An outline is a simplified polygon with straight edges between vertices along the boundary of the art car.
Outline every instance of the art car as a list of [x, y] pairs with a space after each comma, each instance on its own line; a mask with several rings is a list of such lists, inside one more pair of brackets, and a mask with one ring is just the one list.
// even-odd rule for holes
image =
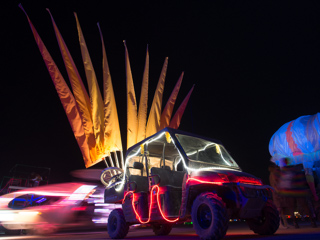
[[[65, 229], [84, 228], [84, 227], [89, 229], [95, 227], [95, 221], [101, 223], [102, 215], [95, 212], [99, 203], [99, 196], [95, 195], [98, 189], [97, 185], [84, 183], [71, 182], [69, 183], [53, 184], [25, 189], [0, 196], [0, 229], [9, 235], [13, 235], [20, 234], [21, 230], [26, 230], [26, 232], [41, 235], [53, 233], [57, 231]], [[100, 212], [103, 210], [100, 206]]]
[[272, 190], [270, 186], [264, 185], [260, 179], [250, 174], [243, 172], [238, 165], [219, 141], [206, 138], [170, 128], [166, 128], [128, 149], [126, 156], [126, 163], [123, 170], [115, 167], [105, 169], [100, 180], [106, 185], [105, 196], [105, 203], [121, 203], [123, 207], [115, 209], [110, 213], [108, 221], [108, 232], [110, 237], [114, 239], [123, 238], [127, 235], [130, 225], [145, 223], [151, 224], [155, 235], [168, 235], [175, 223], [192, 222], [195, 230], [201, 239], [222, 239], [227, 232], [229, 219], [244, 219], [252, 231], [261, 235], [269, 235], [275, 233], [279, 226], [279, 213], [271, 200], [272, 196]]

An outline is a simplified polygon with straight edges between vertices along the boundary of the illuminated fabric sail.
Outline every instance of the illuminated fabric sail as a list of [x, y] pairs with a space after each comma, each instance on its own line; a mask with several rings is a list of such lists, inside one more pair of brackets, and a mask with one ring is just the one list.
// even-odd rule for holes
[[137, 138], [138, 125], [137, 110], [136, 98], [135, 94], [133, 81], [128, 52], [127, 47], [125, 42], [124, 40], [125, 52], [125, 57], [126, 75], [127, 97], [127, 148], [131, 147], [132, 145], [136, 144]]
[[[77, 26], [82, 57], [91, 97], [91, 102], [71, 55], [61, 35], [49, 10], [48, 11], [50, 15], [56, 36], [63, 59], [73, 91], [72, 94], [47, 50], [27, 16], [29, 22], [33, 32], [40, 51], [46, 64], [70, 123], [77, 141], [82, 152], [86, 168], [102, 160], [108, 155], [111, 166], [115, 165], [111, 155], [112, 151], [118, 168], [120, 164], [117, 151], [120, 151], [121, 164], [124, 168], [123, 152], [118, 116], [112, 83], [103, 38], [99, 25], [98, 24], [102, 45], [103, 82], [104, 90], [103, 88], [104, 100], [98, 86], [97, 80], [81, 28], [76, 13], [75, 15]], [[149, 75], [149, 53], [147, 47], [145, 67], [143, 77], [139, 107], [139, 115], [137, 112], [137, 106], [133, 80], [130, 64], [128, 50], [124, 41], [125, 49], [126, 82], [127, 90], [127, 148], [128, 148], [147, 137], [159, 131], [163, 127], [170, 126], [168, 127], [178, 128], [184, 111], [193, 87], [170, 122], [172, 111], [182, 82], [183, 72], [181, 75], [167, 103], [163, 113], [161, 115], [162, 100], [167, 69], [168, 61], [166, 57], [161, 73], [147, 122], [147, 110]]]
[[285, 157], [289, 159], [290, 165], [293, 165], [303, 163], [305, 167], [312, 168], [314, 161], [320, 160], [320, 113], [316, 113], [318, 114], [302, 116], [281, 126], [273, 135], [270, 140], [269, 145], [269, 151], [272, 157], [272, 161], [279, 165], [279, 160]]
[[73, 60], [69, 51], [61, 35], [49, 10], [47, 9], [51, 17], [55, 32], [56, 36], [59, 46], [64, 62], [68, 75], [77, 104], [83, 124], [84, 130], [87, 136], [89, 148], [90, 148], [91, 159], [94, 163], [102, 158], [101, 153], [96, 146], [96, 142], [93, 125], [92, 119], [92, 115], [89, 97]]
[[51, 56], [37, 32], [27, 14], [22, 7], [20, 3], [19, 7], [23, 10], [26, 15], [32, 31], [36, 42], [46, 65], [59, 97], [65, 111], [74, 134], [83, 156], [86, 168], [87, 167], [91, 166], [93, 163], [90, 158], [89, 148], [79, 112], [76, 105], [76, 102], [70, 90], [62, 76], [59, 70]]
[[148, 48], [147, 46], [146, 58], [144, 71], [140, 97], [139, 107], [138, 114], [138, 126], [137, 141], [135, 142], [139, 142], [146, 138], [146, 123], [147, 117], [148, 97], [148, 92], [149, 72], [149, 55]]
[[171, 119], [172, 113], [179, 91], [182, 81], [184, 73], [183, 71], [174, 88], [174, 89], [171, 94], [163, 111], [161, 116], [160, 123], [160, 130], [166, 127], [168, 127]]
[[162, 100], [166, 75], [168, 63], [168, 58], [166, 57], [157, 86], [155, 93], [150, 111], [146, 129], [146, 137], [148, 137], [154, 134], [159, 131], [160, 126], [160, 122], [162, 106]]
[[98, 24], [99, 31], [102, 44], [102, 52], [103, 56], [102, 60], [103, 70], [103, 77], [104, 107], [105, 119], [104, 117], [105, 142], [105, 146], [110, 152], [117, 151], [122, 151], [122, 144], [120, 130], [117, 110], [113, 87], [107, 59], [103, 37], [102, 33]]
[[76, 13], [74, 13], [76, 20], [80, 46], [86, 76], [91, 100], [92, 120], [93, 121], [94, 131], [96, 141], [96, 145], [100, 152], [103, 156], [108, 154], [104, 146], [104, 117], [103, 102], [100, 91], [96, 76], [88, 50], [86, 44]]
[[178, 128], [180, 125], [181, 119], [182, 117], [188, 102], [192, 92], [194, 88], [194, 84], [193, 86], [181, 104], [175, 114], [170, 123], [169, 127], [171, 128], [178, 129]]

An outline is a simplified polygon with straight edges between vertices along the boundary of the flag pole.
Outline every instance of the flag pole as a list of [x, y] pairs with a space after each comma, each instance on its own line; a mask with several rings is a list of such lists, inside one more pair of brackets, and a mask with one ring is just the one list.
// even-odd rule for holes
[[122, 169], [124, 169], [125, 168], [123, 155], [123, 151], [120, 151], [121, 162], [122, 164]]
[[117, 154], [117, 151], [114, 152], [114, 153], [116, 165], [119, 169], [120, 168]]
[[105, 163], [108, 168], [109, 166], [106, 160], [107, 157], [105, 157], [103, 158]]
[[113, 158], [112, 160], [111, 152], [109, 156], [108, 155], [111, 165], [111, 167], [114, 167]]

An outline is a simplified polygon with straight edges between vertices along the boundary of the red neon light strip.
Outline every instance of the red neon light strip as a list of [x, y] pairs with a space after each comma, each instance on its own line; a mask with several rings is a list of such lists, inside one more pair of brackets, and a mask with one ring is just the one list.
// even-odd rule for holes
[[132, 194], [132, 207], [139, 222], [143, 224], [147, 223], [150, 221], [151, 217], [151, 210], [153, 201], [152, 200], [153, 192], [154, 188], [157, 188], [157, 202], [158, 208], [164, 220], [165, 220], [172, 223], [178, 221], [179, 219], [179, 217], [173, 220], [168, 219], [164, 214], [161, 209], [159, 193], [159, 187], [158, 185], [154, 185], [151, 190], [150, 193], [150, 198], [149, 213], [148, 220], [146, 221], [142, 221], [141, 218], [134, 205], [134, 199], [135, 193], [134, 195], [133, 191], [129, 191], [125, 194], [124, 199], [122, 203], [124, 203], [126, 197], [130, 194]]
[[75, 211], [85, 211], [87, 207], [85, 206], [81, 206], [83, 207], [74, 207], [70, 210]]
[[[202, 183], [204, 183], [216, 185], [223, 185], [224, 182], [223, 181], [219, 182], [213, 182], [205, 181], [193, 178], [189, 178], [187, 179], [187, 183], [191, 180], [196, 181]], [[256, 181], [254, 180], [246, 180], [248, 179], [242, 180], [240, 178], [239, 182], [241, 183], [253, 185], [262, 185], [262, 183], [257, 180]]]
[[192, 178], [188, 178], [186, 183], [187, 183], [191, 180], [196, 181], [202, 183], [212, 184], [217, 185], [221, 185], [224, 183], [222, 182], [215, 182], [203, 181], [198, 179]]
[[256, 185], [260, 185], [261, 187], [262, 183], [261, 182], [252, 180], [253, 181], [247, 180], [241, 180], [238, 182], [245, 184]]

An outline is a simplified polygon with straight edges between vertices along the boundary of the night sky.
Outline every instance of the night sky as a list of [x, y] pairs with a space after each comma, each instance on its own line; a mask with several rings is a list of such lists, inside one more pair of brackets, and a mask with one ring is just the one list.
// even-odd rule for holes
[[137, 98], [139, 98], [147, 44], [149, 44], [150, 61], [149, 102], [150, 107], [165, 57], [169, 57], [169, 61], [163, 100], [163, 108], [180, 74], [184, 71], [184, 77], [174, 113], [194, 83], [195, 87], [179, 128], [185, 131], [221, 140], [224, 145], [243, 170], [259, 177], [268, 184], [268, 167], [270, 159], [268, 148], [270, 138], [283, 124], [304, 115], [313, 115], [320, 111], [320, 5], [316, 0], [292, 1], [198, 1], [110, 1], [102, 0], [80, 1], [23, 1], [0, 2], [1, 29], [0, 42], [1, 56], [1, 85], [0, 90], [1, 112], [1, 160], [0, 177], [4, 175], [17, 163], [51, 168], [50, 182], [68, 181], [69, 171], [85, 168], [82, 156], [49, 74], [34, 39], [26, 17], [17, 5], [21, 2], [38, 32], [67, 82], [69, 82], [48, 12], [48, 7], [74, 59], [85, 85], [86, 83], [73, 11], [77, 13], [99, 82], [102, 90], [102, 57], [100, 37], [97, 26], [98, 21], [103, 33], [115, 94], [124, 143], [126, 131], [126, 86], [123, 39], [127, 43]]

